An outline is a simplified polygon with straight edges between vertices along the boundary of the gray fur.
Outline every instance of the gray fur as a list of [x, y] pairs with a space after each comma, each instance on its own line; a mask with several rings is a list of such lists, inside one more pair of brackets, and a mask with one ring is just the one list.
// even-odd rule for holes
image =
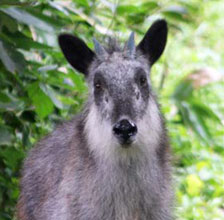
[[[151, 68], [147, 59], [137, 49], [134, 57], [127, 57], [120, 49], [111, 51], [103, 60], [95, 59], [88, 68], [87, 80], [89, 88], [89, 97], [84, 110], [70, 121], [64, 123], [57, 128], [49, 135], [39, 142], [35, 148], [31, 150], [24, 164], [21, 183], [21, 192], [18, 207], [18, 220], [24, 220], [145, 220], [172, 220], [172, 199], [173, 195], [171, 185], [170, 149], [163, 120], [155, 96], [152, 91], [149, 75]], [[136, 124], [138, 131], [131, 146], [123, 148], [112, 132], [113, 125], [124, 117]], [[139, 76], [146, 77], [146, 81], [139, 85]]]

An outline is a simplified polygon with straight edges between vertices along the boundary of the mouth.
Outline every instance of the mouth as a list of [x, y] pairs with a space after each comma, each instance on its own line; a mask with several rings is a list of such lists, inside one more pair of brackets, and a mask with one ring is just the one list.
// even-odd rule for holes
[[122, 137], [117, 137], [119, 143], [122, 148], [128, 148], [132, 147], [133, 142], [134, 144], [135, 138], [136, 137], [131, 136], [133, 137], [130, 137], [126, 139]]

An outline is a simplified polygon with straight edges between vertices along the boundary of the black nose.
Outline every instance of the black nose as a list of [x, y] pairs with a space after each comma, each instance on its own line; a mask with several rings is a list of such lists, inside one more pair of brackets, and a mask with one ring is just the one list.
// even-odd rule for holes
[[131, 137], [133, 137], [137, 132], [137, 126], [133, 123], [126, 119], [123, 119], [114, 125], [113, 130], [114, 134], [119, 138], [122, 144], [127, 144], [131, 143]]

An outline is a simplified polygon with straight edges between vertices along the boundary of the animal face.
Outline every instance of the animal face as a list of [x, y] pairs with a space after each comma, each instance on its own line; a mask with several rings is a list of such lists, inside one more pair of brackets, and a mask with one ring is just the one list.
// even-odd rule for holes
[[154, 141], [160, 133], [160, 125], [159, 112], [153, 94], [152, 96], [151, 85], [149, 76], [151, 67], [160, 56], [165, 47], [167, 36], [167, 23], [163, 20], [159, 20], [154, 23], [147, 32], [142, 40], [136, 48], [134, 44], [134, 34], [131, 35], [123, 50], [121, 49], [108, 50], [103, 47], [95, 40], [95, 52], [88, 48], [84, 42], [77, 37], [65, 34], [59, 36], [59, 43], [64, 54], [70, 64], [76, 69], [86, 75], [90, 90], [89, 103], [89, 112], [86, 124], [86, 130], [90, 140], [93, 142], [96, 148], [106, 145], [108, 149], [110, 144], [125, 148], [129, 148], [135, 145], [148, 144]]
[[141, 60], [125, 58], [123, 52], [115, 52], [111, 55], [90, 73], [90, 80], [89, 80], [91, 96], [102, 119], [108, 121], [112, 129], [113, 133], [123, 147], [129, 146], [135, 139], [138, 130], [137, 121], [144, 117], [149, 101], [150, 92], [149, 67]]

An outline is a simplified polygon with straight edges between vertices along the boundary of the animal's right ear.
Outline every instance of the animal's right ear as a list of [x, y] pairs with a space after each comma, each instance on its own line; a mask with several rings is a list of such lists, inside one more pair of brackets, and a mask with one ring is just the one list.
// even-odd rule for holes
[[67, 60], [74, 68], [87, 76], [88, 74], [88, 69], [95, 56], [95, 53], [90, 49], [88, 47], [82, 40], [72, 35], [68, 34], [61, 34], [60, 36], [59, 34], [58, 40], [60, 47], [64, 55]]

